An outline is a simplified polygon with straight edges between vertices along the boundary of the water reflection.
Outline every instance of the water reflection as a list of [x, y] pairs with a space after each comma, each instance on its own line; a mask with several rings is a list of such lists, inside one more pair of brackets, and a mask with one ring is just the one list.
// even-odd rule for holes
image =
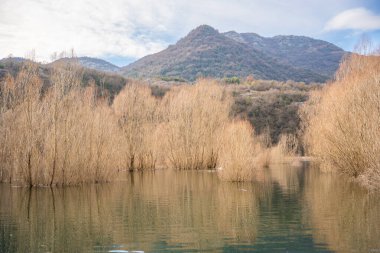
[[304, 193], [307, 204], [305, 207], [308, 217], [307, 221], [311, 224], [314, 229], [314, 238], [319, 242], [323, 242], [328, 244], [329, 248], [337, 252], [380, 252], [380, 193], [369, 193], [355, 184], [341, 178], [337, 178], [337, 175], [320, 173], [316, 170], [311, 169], [306, 178], [306, 183], [307, 187]]
[[188, 251], [192, 249], [211, 250], [220, 249], [226, 244], [252, 245], [256, 239], [257, 215], [257, 200], [263, 193], [263, 189], [251, 184], [241, 184], [221, 183], [216, 176], [211, 173], [161, 171], [154, 173], [134, 174], [133, 180], [113, 184], [66, 188], [42, 189], [13, 188], [8, 185], [1, 185], [0, 192], [1, 203], [0, 212], [0, 223], [1, 229], [0, 246], [1, 252], [106, 252], [112, 250], [135, 250], [152, 251], [181, 250]]
[[[190, 249], [213, 250], [222, 248], [225, 243], [236, 243], [250, 245], [254, 243], [256, 237], [257, 217], [257, 199], [264, 193], [263, 189], [251, 184], [241, 184], [221, 183], [213, 173], [203, 172], [182, 172], [169, 171], [144, 174], [134, 174], [134, 184], [130, 186], [130, 196], [125, 196], [123, 202], [127, 203], [121, 207], [126, 227], [129, 236], [127, 243], [140, 241], [143, 234], [143, 243], [155, 242], [155, 246], [145, 249], [155, 251], [160, 248], [174, 250], [182, 250], [189, 251]], [[142, 215], [142, 219], [135, 218]], [[144, 244], [140, 247], [144, 248]]]
[[112, 217], [107, 207], [110, 193], [110, 187], [105, 186], [101, 189], [97, 186], [75, 188], [53, 189], [48, 188], [44, 189], [13, 188], [8, 185], [2, 185], [0, 189], [1, 207], [0, 206], [1, 237], [0, 246], [1, 252], [82, 252], [88, 249], [88, 242], [96, 242], [103, 246], [111, 243], [111, 237], [104, 236], [112, 233], [112, 227], [109, 225]]
[[201, 251], [220, 252], [247, 250], [257, 250], [261, 252], [286, 251], [325, 252], [331, 250], [345, 252], [353, 249], [359, 252], [380, 247], [376, 239], [380, 238], [379, 229], [380, 217], [379, 199], [329, 175], [305, 167], [291, 168], [277, 166], [268, 171], [262, 182], [243, 184], [221, 182], [213, 172], [172, 171], [168, 170], [145, 173], [126, 174], [118, 183], [64, 188], [44, 188], [40, 189], [16, 188], [0, 184], [0, 252], [125, 252], [129, 251], [160, 252], [174, 251], [181, 252]]

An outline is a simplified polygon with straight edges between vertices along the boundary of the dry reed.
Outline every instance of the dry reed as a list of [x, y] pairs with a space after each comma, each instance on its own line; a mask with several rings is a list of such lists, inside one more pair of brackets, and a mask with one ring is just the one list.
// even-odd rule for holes
[[328, 85], [321, 91], [313, 93], [310, 100], [301, 112], [305, 130], [305, 142], [309, 153], [318, 158], [323, 169], [337, 171], [354, 179], [369, 188], [380, 188], [380, 138], [379, 134], [380, 118], [380, 56], [353, 54], [342, 63], [336, 77], [336, 81]]
[[113, 102], [113, 107], [123, 133], [120, 137], [123, 141], [122, 149], [124, 154], [123, 158], [126, 169], [131, 170], [153, 169], [156, 167], [157, 155], [159, 147], [159, 142], [157, 128], [158, 124], [162, 121], [158, 107], [159, 106], [158, 101], [151, 93], [151, 88], [140, 83], [133, 83], [125, 86], [123, 90], [118, 94]]
[[71, 64], [54, 69], [52, 75], [52, 86], [43, 92], [38, 70], [38, 65], [32, 62], [27, 62], [14, 81], [10, 76], [1, 87], [1, 101], [0, 136], [2, 145], [0, 155], [0, 180], [13, 183], [27, 184], [31, 186], [40, 185], [63, 185], [90, 182], [99, 182], [111, 180], [117, 167], [114, 161], [115, 150], [114, 139], [117, 125], [116, 119], [110, 111], [107, 100], [97, 99], [95, 87], [82, 88], [79, 69]]
[[218, 160], [218, 153], [217, 136], [218, 132], [229, 120], [229, 115], [232, 102], [231, 97], [224, 89], [214, 81], [210, 80], [202, 80], [197, 82], [194, 86], [182, 86], [176, 89], [172, 89], [165, 97], [163, 102], [166, 109], [168, 122], [166, 126], [167, 142], [167, 149], [169, 166], [178, 169], [212, 169], [216, 167]]
[[290, 134], [282, 134], [279, 141], [276, 146], [273, 147], [270, 151], [271, 155], [270, 159], [272, 163], [283, 163], [292, 162], [298, 153], [299, 145], [298, 137], [296, 135]]
[[219, 138], [220, 151], [219, 158], [219, 175], [221, 179], [229, 181], [236, 181], [236, 182], [253, 180], [255, 175], [256, 170], [254, 160], [256, 150], [255, 147], [255, 142], [253, 138], [254, 132], [252, 126], [248, 122], [242, 121], [233, 122], [226, 126]]
[[161, 98], [153, 97], [151, 87], [136, 82], [129, 84], [117, 95], [112, 103], [100, 93], [93, 83], [84, 88], [82, 84], [82, 70], [72, 63], [64, 63], [53, 67], [51, 75], [50, 86], [42, 89], [38, 65], [32, 62], [27, 62], [14, 81], [10, 76], [1, 84], [0, 103], [0, 140], [3, 145], [0, 150], [0, 181], [31, 185], [67, 185], [91, 182], [102, 182], [112, 180], [117, 171], [153, 169], [162, 166], [186, 170], [214, 169], [222, 166], [221, 178], [232, 181], [244, 181], [253, 179], [255, 168], [264, 167], [268, 162], [267, 144], [271, 142], [262, 137], [255, 139], [253, 129], [248, 122], [233, 122], [230, 116], [232, 101], [232, 95], [215, 81], [207, 79], [199, 80], [196, 84], [174, 87]]

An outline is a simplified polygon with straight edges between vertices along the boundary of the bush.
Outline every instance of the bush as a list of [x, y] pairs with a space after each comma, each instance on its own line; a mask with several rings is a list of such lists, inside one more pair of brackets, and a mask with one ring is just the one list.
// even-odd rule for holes
[[155, 169], [157, 158], [157, 136], [155, 135], [159, 119], [158, 101], [151, 93], [151, 88], [140, 83], [133, 83], [125, 86], [123, 90], [116, 96], [113, 102], [113, 108], [118, 119], [119, 125], [123, 133], [120, 137], [123, 141], [124, 145], [122, 145], [124, 165], [125, 168], [131, 171], [135, 170], [150, 169]]
[[194, 86], [184, 86], [176, 87], [168, 92], [163, 101], [167, 115], [167, 145], [169, 162], [169, 166], [179, 169], [211, 169], [215, 168], [218, 158], [217, 139], [218, 130], [222, 128], [229, 120], [230, 109], [232, 102], [231, 97], [222, 86], [218, 85], [215, 81], [205, 79], [198, 81]]
[[257, 168], [255, 168], [254, 158], [256, 154], [255, 143], [253, 138], [254, 134], [252, 126], [247, 121], [240, 121], [236, 122], [229, 123], [223, 130], [219, 138], [220, 151], [219, 154], [219, 175], [222, 180], [233, 181], [239, 182], [244, 181], [250, 181], [254, 179]]
[[336, 81], [328, 85], [321, 91], [314, 92], [310, 100], [301, 112], [305, 131], [305, 141], [309, 153], [319, 159], [323, 169], [337, 171], [350, 177], [360, 182], [368, 188], [380, 188], [380, 137], [379, 133], [380, 119], [380, 58], [376, 56], [368, 56], [353, 54], [342, 63], [336, 77]]
[[117, 135], [117, 122], [108, 105], [108, 101], [97, 99], [95, 87], [80, 88], [81, 76], [76, 67], [71, 65], [55, 69], [51, 79], [52, 85], [48, 90], [42, 92], [42, 83], [38, 75], [38, 65], [28, 61], [22, 68], [15, 80], [9, 76], [1, 86], [0, 123], [0, 141], [2, 145], [0, 149], [0, 181], [14, 182], [32, 186], [39, 185], [64, 185], [91, 182], [102, 182], [111, 180], [115, 174], [117, 167], [116, 151]]
[[240, 84], [240, 78], [235, 76], [234, 77], [224, 78], [223, 81], [227, 84]]
[[299, 155], [299, 141], [297, 136], [293, 134], [282, 134], [278, 143], [275, 147], [272, 148], [271, 153], [271, 162], [282, 163], [291, 161], [298, 153]]
[[183, 78], [175, 76], [161, 76], [160, 79], [167, 82], [185, 82], [187, 81]]
[[43, 89], [42, 81], [39, 76], [39, 66], [32, 62], [27, 62], [14, 80], [10, 75], [2, 81], [0, 93], [0, 144], [0, 181], [24, 184], [32, 186], [43, 185], [67, 185], [111, 181], [119, 170], [137, 170], [154, 169], [161, 166], [187, 170], [214, 169], [218, 166], [223, 168], [220, 175], [224, 180], [237, 181], [252, 180], [259, 167], [269, 164], [268, 153], [261, 153], [267, 149], [270, 142], [269, 133], [262, 141], [254, 139], [254, 130], [248, 122], [232, 122], [231, 117], [232, 96], [225, 88], [213, 80], [204, 79], [197, 81], [196, 85], [184, 85], [172, 87], [161, 99], [154, 96], [150, 87], [141, 83], [133, 82], [125, 86], [111, 104], [110, 98], [103, 94], [103, 90], [99, 91], [95, 80], [83, 88], [83, 70], [72, 63], [56, 65], [49, 74], [49, 84]]

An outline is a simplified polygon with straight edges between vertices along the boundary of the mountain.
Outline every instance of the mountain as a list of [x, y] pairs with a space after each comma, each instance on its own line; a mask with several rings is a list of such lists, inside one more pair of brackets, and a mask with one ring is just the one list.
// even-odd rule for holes
[[55, 61], [51, 64], [59, 63], [63, 61], [70, 61], [72, 60], [79, 61], [79, 64], [86, 68], [92, 69], [105, 72], [117, 72], [121, 69], [119, 67], [101, 59], [88, 57], [79, 57], [75, 58], [62, 58]]
[[193, 80], [200, 76], [221, 78], [235, 76], [244, 77], [252, 74], [258, 79], [268, 79], [284, 81], [289, 80], [309, 82], [323, 82], [331, 78], [338, 66], [341, 58], [345, 52], [341, 49], [327, 42], [300, 36], [278, 36], [271, 38], [265, 38], [255, 34], [241, 34], [234, 32], [220, 33], [215, 29], [205, 24], [191, 31], [188, 35], [166, 49], [158, 53], [146, 56], [120, 70], [124, 76], [133, 77], [174, 76], [181, 77], [189, 80]]

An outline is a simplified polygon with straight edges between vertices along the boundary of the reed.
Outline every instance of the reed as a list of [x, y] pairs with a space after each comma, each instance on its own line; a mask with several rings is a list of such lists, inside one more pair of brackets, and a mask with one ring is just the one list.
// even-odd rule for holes
[[307, 151], [321, 162], [322, 169], [329, 171], [336, 171], [349, 177], [369, 188], [380, 188], [380, 182], [380, 138], [379, 134], [380, 116], [380, 56], [353, 54], [342, 63], [336, 75], [336, 80], [319, 91], [313, 92], [310, 100], [303, 108], [301, 112], [305, 131], [304, 135]]
[[203, 169], [214, 169], [218, 162], [218, 147], [217, 142], [219, 130], [229, 121], [229, 115], [232, 102], [230, 94], [225, 91], [225, 89], [214, 81], [205, 79], [199, 81], [193, 86], [180, 86], [168, 92], [163, 101], [164, 110], [167, 115], [166, 136], [167, 140], [166, 144], [168, 156], [168, 166], [178, 169], [192, 169], [196, 170]]
[[184, 170], [196, 170], [222, 168], [221, 179], [233, 181], [243, 181], [252, 180], [257, 169], [269, 165], [268, 146], [270, 142], [269, 136], [254, 137], [253, 127], [247, 122], [233, 120], [231, 116], [232, 95], [214, 80], [207, 79], [199, 80], [195, 85], [184, 85], [173, 87], [162, 97], [154, 96], [150, 87], [140, 82], [131, 82], [111, 101], [90, 82], [86, 87], [82, 87], [83, 70], [72, 63], [63, 63], [55, 66], [52, 70], [49, 86], [42, 88], [38, 65], [28, 61], [14, 81], [10, 76], [1, 85], [0, 135], [2, 146], [0, 150], [0, 181], [30, 185], [67, 185], [111, 181], [119, 170], [142, 170], [166, 167]]
[[96, 88], [92, 86], [86, 88], [80, 87], [81, 77], [80, 69], [71, 64], [58, 67], [52, 71], [51, 86], [45, 90], [42, 90], [42, 84], [39, 78], [38, 65], [32, 62], [27, 62], [14, 81], [10, 76], [2, 86], [1, 96], [2, 100], [1, 108], [0, 128], [2, 148], [0, 155], [0, 169], [1, 181], [31, 185], [65, 185], [92, 182], [101, 182], [111, 180], [115, 174], [117, 167], [115, 156], [116, 155], [114, 143], [117, 133], [117, 121], [109, 107], [107, 99], [99, 99], [96, 93]]
[[254, 179], [257, 168], [255, 165], [255, 157], [257, 151], [253, 137], [254, 133], [252, 126], [247, 121], [239, 121], [228, 124], [219, 138], [220, 151], [219, 156], [219, 175], [222, 180], [233, 181], [239, 182], [244, 181], [250, 181]]
[[279, 141], [276, 146], [274, 146], [270, 151], [271, 155], [271, 163], [284, 163], [293, 162], [294, 158], [298, 155], [299, 151], [299, 143], [298, 138], [296, 135], [292, 134], [282, 134]]
[[157, 129], [160, 122], [162, 122], [161, 112], [159, 108], [159, 100], [154, 97], [149, 87], [141, 83], [134, 82], [134, 83], [126, 85], [122, 91], [115, 98], [112, 106], [118, 119], [119, 125], [122, 130], [122, 134], [121, 136], [123, 144], [121, 147], [124, 154], [122, 158], [125, 168], [131, 171], [136, 170], [151, 169], [155, 169], [158, 156], [159, 142]]

